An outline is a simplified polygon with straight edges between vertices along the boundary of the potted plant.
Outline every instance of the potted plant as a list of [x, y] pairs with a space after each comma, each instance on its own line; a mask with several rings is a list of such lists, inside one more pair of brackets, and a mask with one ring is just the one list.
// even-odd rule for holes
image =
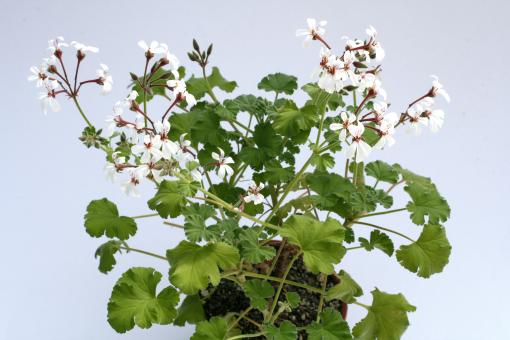
[[[82, 80], [79, 68], [89, 54], [98, 52], [97, 48], [74, 42], [68, 46], [61, 37], [50, 41], [51, 54], [40, 68], [33, 67], [31, 78], [43, 91], [40, 96], [44, 111], [61, 109], [57, 98], [66, 96], [73, 101], [86, 124], [80, 139], [87, 147], [104, 151], [106, 158], [105, 171], [111, 180], [120, 178], [121, 188], [128, 195], [139, 196], [138, 188], [144, 185], [155, 189], [147, 204], [147, 215], [135, 216], [119, 212], [115, 203], [105, 198], [92, 200], [86, 209], [84, 227], [89, 236], [108, 239], [95, 251], [101, 273], [109, 273], [124, 252], [138, 252], [168, 263], [169, 273], [160, 273], [153, 268], [133, 267], [121, 275], [114, 287], [107, 307], [108, 321], [117, 332], [124, 333], [136, 327], [149, 328], [153, 324], [197, 324], [192, 339], [232, 340], [245, 338], [285, 340], [298, 339], [399, 339], [408, 325], [407, 313], [416, 309], [403, 295], [373, 289], [371, 305], [362, 303], [363, 289], [342, 267], [342, 258], [354, 249], [379, 250], [396, 259], [401, 266], [424, 279], [441, 272], [447, 263], [451, 249], [442, 224], [449, 218], [450, 208], [429, 178], [418, 175], [400, 165], [369, 159], [369, 153], [393, 146], [395, 128], [404, 127], [416, 134], [426, 127], [435, 132], [443, 125], [444, 112], [433, 107], [438, 95], [449, 101], [448, 94], [435, 76], [429, 88], [397, 113], [391, 111], [379, 77], [384, 51], [373, 27], [366, 29], [367, 39], [347, 40], [342, 48], [332, 48], [323, 35], [326, 22], [307, 19], [308, 28], [296, 32], [308, 42], [314, 41], [322, 46], [313, 82], [301, 86], [308, 99], [303, 103], [296, 103], [291, 96], [299, 89], [296, 77], [280, 73], [265, 75], [257, 86], [269, 96], [231, 95], [237, 86], [235, 81], [226, 80], [216, 67], [209, 68], [212, 45], [203, 50], [195, 40], [187, 57], [201, 69], [201, 76], [188, 75], [164, 43], [139, 41], [143, 63], [137, 72], [132, 72], [129, 95], [115, 104], [105, 129], [96, 129], [79, 102], [81, 88], [97, 84], [103, 93], [110, 92], [113, 82], [106, 65], [101, 64], [96, 76]], [[136, 248], [129, 242], [144, 218], [160, 218], [165, 225], [182, 229], [183, 240], [163, 255]], [[417, 239], [371, 221], [370, 217], [405, 212], [422, 231]], [[345, 320], [348, 305], [366, 309], [366, 317], [351, 327]], [[392, 192], [401, 187], [408, 195], [410, 201], [394, 203]], [[68, 65], [67, 47], [75, 49], [75, 66]], [[217, 96], [218, 91], [228, 94], [222, 101]], [[358, 250], [353, 256], [371, 256]], [[343, 153], [345, 163], [336, 163]], [[367, 237], [362, 228], [371, 229]], [[401, 244], [396, 252], [394, 242]]]

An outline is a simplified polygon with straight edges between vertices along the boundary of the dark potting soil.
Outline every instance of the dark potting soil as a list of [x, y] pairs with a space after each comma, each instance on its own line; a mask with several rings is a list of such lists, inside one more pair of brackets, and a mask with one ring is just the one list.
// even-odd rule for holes
[[[244, 293], [242, 289], [237, 283], [223, 279], [217, 287], [210, 287], [207, 294], [210, 295], [205, 299], [204, 308], [205, 314], [208, 319], [214, 316], [223, 316], [229, 313], [236, 313], [235, 318], [250, 306], [250, 300]], [[303, 288], [285, 284], [281, 293], [278, 301], [285, 301], [285, 292], [296, 292], [301, 298], [300, 305], [289, 312], [283, 312], [276, 321], [274, 325], [278, 325], [287, 319], [299, 327], [308, 325], [317, 319], [317, 311], [320, 301], [320, 294], [310, 292]], [[318, 288], [322, 288], [322, 283], [319, 275], [314, 274], [306, 270], [302, 258], [295, 261], [287, 277], [288, 280], [294, 281]], [[256, 333], [260, 331], [255, 323], [263, 323], [263, 314], [259, 311], [253, 308], [245, 317], [239, 321], [238, 326], [243, 334]], [[273, 276], [282, 277], [284, 272], [295, 253], [296, 249], [291, 246], [286, 246], [280, 257], [276, 266], [272, 273]], [[324, 307], [330, 307], [341, 312], [342, 304], [341, 300], [333, 300], [328, 302], [324, 301]], [[270, 266], [270, 262], [257, 265], [255, 271], [266, 274]], [[337, 283], [331, 275], [327, 281], [327, 288], [331, 287]], [[303, 330], [299, 332], [298, 340], [307, 340], [307, 333]], [[271, 282], [276, 290], [279, 284], [278, 282]], [[263, 335], [252, 339], [267, 339]], [[278, 245], [273, 245], [276, 249]]]

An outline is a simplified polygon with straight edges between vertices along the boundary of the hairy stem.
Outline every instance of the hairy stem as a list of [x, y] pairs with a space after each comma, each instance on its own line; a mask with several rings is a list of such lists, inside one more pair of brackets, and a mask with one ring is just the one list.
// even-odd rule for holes
[[380, 226], [374, 224], [358, 221], [354, 221], [351, 223], [355, 224], [368, 226], [373, 228], [381, 230], [398, 235], [414, 243], [416, 241], [411, 238], [401, 233], [391, 229]]

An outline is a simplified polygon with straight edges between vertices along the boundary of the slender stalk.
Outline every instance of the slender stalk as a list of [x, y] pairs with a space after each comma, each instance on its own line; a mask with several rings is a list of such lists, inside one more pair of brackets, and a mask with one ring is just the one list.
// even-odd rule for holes
[[405, 182], [405, 180], [401, 179], [403, 180], [401, 180], [394, 184], [390, 186], [386, 192], [387, 194], [391, 192], [394, 188], [401, 184]]
[[350, 247], [346, 248], [346, 251], [354, 250], [364, 248], [363, 246], [356, 246], [354, 247]]
[[78, 110], [82, 117], [85, 121], [87, 123], [88, 127], [93, 128], [93, 126], [86, 116], [77, 99], [75, 96], [72, 96], [72, 98]]
[[364, 308], [368, 310], [370, 309], [370, 306], [364, 304], [356, 301], [353, 301], [352, 304], [354, 304]]
[[[268, 280], [278, 282], [280, 283], [284, 281], [282, 278], [257, 273], [249, 272], [241, 272], [240, 275], [245, 275], [243, 276]], [[305, 284], [290, 280], [285, 280], [285, 283], [286, 284], [297, 287], [303, 288], [311, 292], [316, 293], [321, 293], [321, 289], [310, 286]]]
[[301, 251], [294, 255], [294, 256], [291, 260], [283, 275], [282, 279], [275, 295], [274, 298], [269, 314], [268, 313], [269, 317], [268, 320], [271, 320], [271, 318], [273, 314], [278, 303], [279, 297], [282, 291], [283, 287], [286, 282], [286, 279], [295, 261], [301, 256], [302, 252]]
[[231, 330], [231, 329], [237, 325], [239, 321], [245, 317], [254, 307], [252, 306], [250, 306], [242, 312], [236, 320], [230, 325], [229, 326], [227, 331]]
[[316, 322], [319, 322], [320, 320], [320, 315], [322, 311], [324, 303], [325, 296], [327, 284], [327, 275], [322, 274], [322, 288], [321, 293], [317, 314]]
[[363, 218], [375, 216], [381, 215], [394, 213], [407, 210], [408, 209], [404, 207], [404, 208], [389, 210], [386, 211], [373, 213], [364, 215], [359, 217], [359, 218]]
[[416, 241], [411, 238], [399, 232], [395, 231], [391, 229], [376, 225], [375, 224], [367, 223], [359, 221], [354, 221], [351, 223], [355, 224], [368, 226], [373, 228], [381, 230], [398, 235], [414, 243]]
[[118, 248], [126, 250], [128, 252], [130, 251], [139, 253], [153, 257], [161, 259], [165, 261], [167, 261], [167, 257], [163, 256], [153, 253], [135, 248], [125, 246], [121, 246]]
[[216, 103], [220, 103], [219, 102], [212, 89], [208, 80], [208, 78], [206, 74], [205, 66], [202, 66], [202, 71], [203, 77], [207, 86], [208, 90], [209, 91], [207, 91], [212, 100]]
[[164, 221], [163, 224], [178, 228], [183, 229], [184, 229], [184, 226], [182, 225], [173, 223], [168, 221]]
[[158, 216], [160, 215], [157, 213], [150, 213], [152, 214], [148, 214], [133, 216], [130, 218], [135, 219], [137, 219], [146, 218]]
[[347, 157], [345, 164], [344, 176], [347, 180], [348, 179], [349, 171], [349, 163], [350, 161]]
[[233, 340], [237, 339], [250, 338], [262, 336], [266, 333], [262, 332], [258, 332], [260, 333], [248, 334], [244, 334], [238, 335], [231, 337], [230, 337], [225, 340]]

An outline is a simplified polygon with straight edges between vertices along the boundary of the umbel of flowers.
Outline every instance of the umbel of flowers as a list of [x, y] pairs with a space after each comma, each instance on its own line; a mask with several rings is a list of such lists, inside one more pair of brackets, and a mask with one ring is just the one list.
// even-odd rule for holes
[[[192, 339], [229, 340], [247, 338], [283, 340], [300, 339], [399, 339], [409, 324], [407, 313], [416, 309], [403, 295], [374, 288], [369, 296], [343, 268], [342, 259], [347, 256], [371, 256], [370, 251], [381, 251], [412, 273], [424, 279], [442, 271], [448, 261], [451, 249], [442, 224], [450, 217], [450, 208], [429, 178], [418, 175], [397, 164], [392, 165], [378, 160], [367, 162], [374, 153], [394, 145], [396, 128], [403, 127], [417, 136], [427, 127], [434, 133], [443, 126], [444, 112], [434, 107], [439, 96], [449, 102], [449, 96], [435, 75], [432, 84], [402, 109], [391, 107], [379, 76], [385, 54], [375, 29], [370, 26], [364, 39], [345, 39], [340, 48], [334, 48], [324, 37], [326, 22], [307, 19], [308, 28], [296, 31], [306, 44], [314, 41], [321, 46], [313, 81], [300, 87], [310, 98], [302, 105], [293, 101], [292, 96], [298, 89], [297, 78], [280, 73], [266, 75], [257, 85], [260, 90], [268, 92], [268, 98], [250, 94], [230, 95], [237, 86], [236, 82], [226, 80], [216, 67], [209, 68], [212, 45], [203, 51], [195, 40], [188, 57], [200, 70], [200, 76], [189, 76], [165, 43], [139, 41], [142, 66], [131, 74], [130, 93], [115, 103], [103, 129], [94, 126], [80, 103], [82, 86], [99, 86], [99, 93], [106, 94], [112, 90], [113, 80], [106, 65], [100, 63], [96, 75], [82, 81], [80, 66], [90, 53], [98, 53], [98, 48], [74, 42], [69, 45], [60, 37], [49, 42], [49, 57], [44, 59], [40, 67], [32, 67], [30, 79], [42, 90], [39, 97], [44, 112], [61, 110], [61, 98], [71, 99], [87, 125], [79, 139], [88, 147], [104, 151], [106, 177], [119, 185], [128, 196], [140, 196], [139, 187], [145, 186], [155, 191], [145, 207], [153, 211], [137, 216], [122, 216], [114, 203], [105, 198], [91, 201], [85, 212], [85, 231], [92, 237], [107, 239], [96, 249], [100, 272], [109, 273], [124, 252], [140, 253], [168, 263], [169, 273], [161, 274], [152, 268], [134, 267], [122, 274], [113, 289], [107, 309], [108, 321], [117, 332], [123, 333], [136, 327], [149, 328], [153, 324], [197, 324]], [[162, 225], [182, 229], [183, 239], [178, 245], [162, 254], [132, 246], [130, 241], [144, 218], [161, 218]], [[371, 217], [406, 212], [419, 231], [419, 237], [409, 237], [405, 229], [397, 230], [372, 222]], [[227, 287], [227, 295], [241, 296], [247, 301], [242, 310], [221, 305], [223, 312], [212, 312], [211, 306]], [[345, 318], [345, 305], [366, 309], [366, 316], [355, 325], [349, 325]], [[394, 203], [392, 192], [403, 188], [410, 201]], [[294, 274], [300, 271], [317, 282], [316, 286]], [[309, 296], [317, 297], [311, 311]]]

